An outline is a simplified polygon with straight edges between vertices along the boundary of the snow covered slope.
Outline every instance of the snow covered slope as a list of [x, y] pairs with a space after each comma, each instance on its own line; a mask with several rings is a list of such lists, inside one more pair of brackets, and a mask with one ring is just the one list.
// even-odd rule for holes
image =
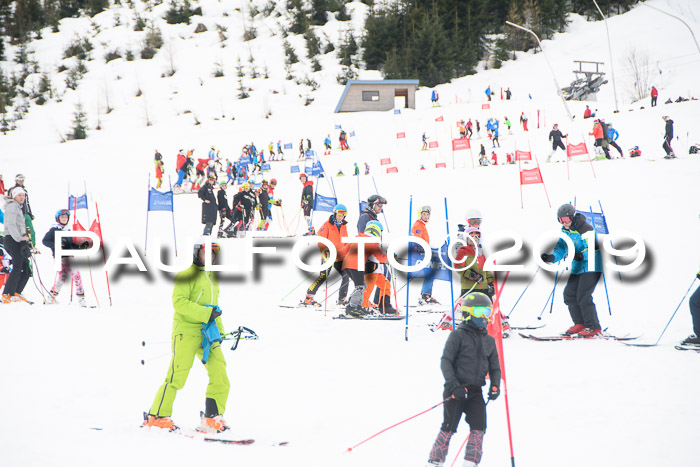
[[[603, 206], [611, 230], [636, 232], [646, 244], [647, 256], [639, 273], [606, 275], [611, 315], [602, 282], [594, 295], [603, 328], [614, 334], [641, 335], [641, 342], [655, 342], [699, 270], [700, 156], [687, 154], [689, 145], [700, 141], [700, 103], [692, 101], [649, 108], [647, 101], [632, 104], [622, 96], [630, 81], [623, 68], [625, 46], [635, 44], [663, 69], [659, 100], [700, 94], [696, 81], [700, 63], [689, 33], [676, 21], [643, 5], [610, 20], [621, 113], [615, 114], [611, 83], [589, 104], [619, 130], [621, 147], [641, 146], [642, 158], [594, 162], [578, 161], [566, 163], [543, 163], [551, 148], [546, 136], [555, 121], [574, 144], [587, 138], [592, 124], [580, 119], [585, 103], [569, 103], [576, 118], [569, 122], [541, 54], [520, 54], [517, 61], [438, 87], [443, 107], [430, 108], [430, 89], [419, 89], [417, 110], [381, 113], [331, 114], [343, 89], [334, 81], [339, 69], [331, 63], [315, 78], [322, 86], [315, 92], [284, 79], [282, 39], [258, 24], [258, 38], [246, 44], [234, 37], [241, 28], [241, 13], [223, 16], [251, 3], [202, 1], [207, 33], [193, 34], [195, 25], [162, 27], [166, 44], [172, 42], [177, 72], [172, 77], [160, 78], [170, 65], [163, 50], [153, 61], [95, 60], [78, 90], [31, 112], [18, 129], [1, 138], [0, 171], [9, 185], [15, 173], [25, 173], [38, 235], [44, 235], [69, 191], [81, 195], [84, 185], [98, 204], [110, 254], [121, 248], [117, 239], [129, 238], [142, 253], [145, 234], [147, 185], [154, 148], [164, 154], [167, 175], [173, 176], [176, 150], [193, 147], [200, 158], [214, 144], [226, 158], [236, 158], [242, 144], [311, 140], [317, 150], [326, 134], [337, 140], [336, 124], [353, 133], [350, 151], [320, 157], [328, 175], [351, 172], [353, 163], [369, 162], [374, 177], [337, 177], [318, 180], [320, 194], [332, 194], [349, 207], [351, 233], [358, 214], [358, 189], [362, 200], [377, 190], [390, 201], [385, 210], [389, 238], [404, 235], [409, 228], [409, 203], [433, 206], [430, 234], [436, 247], [446, 232], [444, 206], [446, 197], [452, 233], [470, 207], [482, 210], [486, 252], [498, 250], [497, 234], [510, 230], [523, 237], [524, 252], [502, 260], [523, 263], [527, 269], [509, 275], [501, 300], [504, 313], [509, 313], [536, 268], [533, 251], [542, 232], [557, 230], [556, 206], [575, 199], [580, 208]], [[212, 445], [137, 428], [166, 372], [172, 314], [172, 276], [157, 271], [151, 241], [171, 242], [170, 216], [154, 212], [149, 221], [148, 274], [127, 266], [110, 275], [113, 306], [109, 307], [99, 258], [90, 262], [100, 308], [85, 310], [69, 304], [65, 290], [56, 306], [1, 305], [0, 420], [0, 464], [9, 466], [178, 465], [225, 463], [246, 466], [418, 466], [424, 464], [442, 419], [439, 408], [389, 431], [346, 454], [346, 449], [384, 428], [437, 404], [441, 398], [440, 355], [447, 335], [427, 329], [439, 316], [410, 314], [407, 341], [403, 322], [332, 321], [333, 312], [277, 308], [283, 296], [291, 304], [303, 297], [307, 275], [292, 264], [288, 242], [277, 242], [279, 255], [260, 264], [254, 274], [222, 273], [221, 303], [226, 330], [242, 325], [255, 329], [261, 340], [240, 343], [238, 350], [225, 353], [232, 385], [226, 415], [236, 437], [257, 439], [252, 447]], [[631, 348], [609, 341], [539, 343], [514, 336], [505, 341], [509, 403], [517, 466], [645, 466], [693, 464], [700, 411], [694, 403], [700, 381], [699, 355], [674, 351], [673, 345], [692, 331], [686, 300], [657, 348]], [[518, 166], [473, 167], [469, 153], [449, 151], [458, 118], [486, 119], [501, 118], [500, 162], [515, 149], [531, 149], [541, 164], [551, 208], [541, 186], [523, 186], [524, 205], [521, 209]], [[543, 44], [561, 85], [571, 80], [572, 60], [608, 61], [604, 25], [573, 18], [570, 30]], [[538, 334], [556, 334], [571, 323], [558, 284], [552, 313], [541, 314], [555, 278], [540, 271], [511, 316], [512, 325], [547, 324]], [[482, 466], [510, 465], [504, 399], [490, 403]], [[175, 403], [174, 419], [182, 427], [194, 427], [202, 409], [207, 374], [197, 362]], [[187, 240], [201, 233], [200, 202], [191, 194], [174, 198], [179, 259], [189, 257]], [[285, 162], [271, 163], [287, 223], [296, 215], [301, 187], [291, 169], [297, 149], [291, 149]], [[61, 143], [57, 132], [68, 132], [75, 102], [82, 101], [94, 129], [98, 103], [108, 94], [113, 112], [100, 115], [103, 131], [91, 130], [88, 140]], [[53, 64], [73, 34], [90, 28], [88, 20], [63, 21], [60, 33], [46, 35], [33, 46], [40, 64]], [[270, 80], [246, 80], [254, 90], [250, 99], [237, 100], [236, 57], [245, 63], [250, 52], [271, 70]], [[115, 8], [97, 17], [106, 51], [140, 41], [127, 26], [113, 28]], [[681, 15], [700, 36], [695, 1], [651, 1], [653, 5]], [[677, 160], [662, 160], [663, 114], [675, 120]], [[495, 100], [483, 111], [483, 89], [490, 84], [493, 89], [512, 87], [513, 101]], [[37, 262], [44, 285], [53, 282], [50, 254], [43, 246]], [[222, 241], [225, 262], [235, 263], [238, 241]], [[220, 49], [215, 25], [227, 24], [230, 44]], [[450, 301], [449, 283], [436, 283], [435, 294], [444, 304]], [[462, 424], [447, 458], [452, 461], [467, 432]], [[440, 147], [420, 152], [420, 137], [425, 131]], [[332, 22], [324, 28], [331, 38], [339, 37], [345, 26]], [[210, 77], [217, 57], [227, 71], [222, 79]], [[516, 121], [523, 111], [530, 116], [530, 131], [524, 133]], [[379, 161], [389, 157], [399, 173], [386, 174]], [[266, 97], [272, 117], [264, 119], [266, 89], [279, 91]], [[417, 301], [418, 283], [410, 282], [410, 303]], [[503, 116], [513, 120], [513, 136], [503, 129]], [[39, 301], [39, 293], [30, 282], [25, 295]], [[327, 213], [316, 213], [313, 223], [320, 225]], [[405, 287], [398, 295], [399, 305], [406, 305]], [[355, 1], [351, 6], [361, 15], [365, 6]], [[472, 141], [491, 150], [487, 138]], [[315, 99], [309, 107], [303, 104], [307, 93]], [[89, 285], [88, 264], [81, 265]], [[331, 302], [337, 285], [327, 289]], [[288, 447], [271, 446], [289, 440]]]

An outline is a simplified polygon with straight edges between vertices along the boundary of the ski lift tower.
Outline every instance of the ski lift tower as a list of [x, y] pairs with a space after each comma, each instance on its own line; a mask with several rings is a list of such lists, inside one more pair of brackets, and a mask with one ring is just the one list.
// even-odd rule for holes
[[566, 100], [595, 100], [596, 95], [602, 85], [608, 82], [605, 78], [605, 73], [599, 70], [605, 62], [583, 61], [574, 61], [575, 64], [578, 64], [578, 70], [573, 70], [576, 78], [569, 87], [562, 88], [562, 93]]

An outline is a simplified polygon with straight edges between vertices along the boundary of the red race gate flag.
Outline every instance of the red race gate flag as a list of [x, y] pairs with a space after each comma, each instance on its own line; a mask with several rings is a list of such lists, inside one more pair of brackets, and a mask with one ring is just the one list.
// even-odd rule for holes
[[380, 164], [383, 165], [390, 165], [391, 163], [391, 162], [390, 158], [383, 158], [380, 160]]
[[388, 167], [386, 171], [386, 173], [398, 173], [398, 168], [396, 167]]
[[442, 162], [440, 163], [436, 163], [436, 168], [446, 168], [446, 163]]
[[459, 139], [453, 139], [452, 141], [452, 145], [453, 151], [470, 149], [470, 140], [467, 138], [463, 138]]
[[573, 157], [581, 155], [585, 155], [588, 154], [587, 145], [586, 147], [585, 141], [581, 143], [576, 145], [572, 144], [567, 144], [567, 157]]
[[521, 185], [534, 184], [543, 183], [543, 181], [540, 170], [538, 167], [531, 169], [525, 169], [520, 172], [520, 181]]
[[442, 122], [444, 121], [444, 117], [442, 116], [438, 116], [440, 117], [435, 118], [435, 122]]
[[428, 145], [429, 148], [437, 148], [438, 146], [438, 142], [436, 141], [430, 141]]
[[490, 109], [490, 104], [486, 103], [487, 104], [482, 104], [482, 110], [489, 109]]
[[405, 132], [398, 132], [396, 136], [398, 138], [396, 139], [401, 139], [406, 137]]
[[517, 150], [515, 152], [515, 160], [518, 161], [530, 161], [532, 160], [531, 153], [529, 152]]

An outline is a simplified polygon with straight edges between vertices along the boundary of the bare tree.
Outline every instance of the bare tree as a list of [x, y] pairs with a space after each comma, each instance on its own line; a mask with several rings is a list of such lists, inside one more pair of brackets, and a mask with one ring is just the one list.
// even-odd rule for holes
[[632, 80], [632, 84], [631, 89], [627, 92], [630, 94], [633, 101], [638, 101], [647, 97], [651, 88], [651, 65], [648, 53], [633, 47], [627, 50], [625, 58], [625, 63]]

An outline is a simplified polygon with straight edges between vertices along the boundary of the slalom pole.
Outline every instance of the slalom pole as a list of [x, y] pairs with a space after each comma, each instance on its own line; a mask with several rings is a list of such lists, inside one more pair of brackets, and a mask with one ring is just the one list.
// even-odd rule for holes
[[[470, 435], [470, 433], [469, 432], [463, 443], [461, 444], [456, 456], [455, 457], [453, 461], [450, 465], [450, 467], [454, 467], [462, 452], [469, 439]], [[488, 404], [488, 400], [487, 403], [485, 404]]]
[[351, 447], [347, 448], [346, 452], [350, 452], [359, 446], [381, 434], [406, 422], [411, 420], [432, 410], [442, 405], [446, 402], [452, 398], [452, 395], [446, 399], [431, 407], [425, 410], [406, 419], [392, 425], [382, 430], [360, 442]]
[[[612, 315], [611, 310], [610, 301], [608, 292], [607, 283], [604, 272], [601, 272], [604, 284], [604, 288], [605, 292], [610, 316]], [[595, 221], [592, 221], [595, 235], [595, 239], [597, 239], [597, 230], [595, 225]], [[591, 217], [593, 220], [593, 215], [592, 206], [589, 205], [590, 213], [591, 213]], [[595, 246], [595, 242], [594, 240], [594, 244]], [[594, 257], [594, 261], [595, 263], [595, 259]]]
[[531, 277], [531, 278], [523, 291], [518, 299], [509, 313], [506, 317], [509, 318], [512, 313], [522, 297], [525, 293], [534, 279], [534, 278], [541, 268], [539, 265], [535, 272]]
[[[101, 223], [100, 219], [98, 206], [95, 201], [96, 208], [96, 212], [97, 220], [100, 230], [100, 239], [102, 243], [103, 261], [106, 266], [106, 257], [103, 238], [102, 237]], [[107, 269], [105, 267], [105, 272], [107, 287], [108, 294], [110, 306], [112, 306], [112, 300], [109, 280], [108, 273]]]
[[[607, 220], [605, 216], [603, 209], [602, 204], [598, 199], [599, 206], [601, 210], [601, 214], [605, 220], [605, 224], [607, 228]], [[622, 281], [621, 273], [622, 272], [618, 271], [618, 276], [620, 281]], [[613, 256], [615, 261], [616, 265], [619, 264], [617, 258], [617, 256]], [[610, 240], [611, 245], [614, 249], [614, 246], [612, 242], [612, 240]]]
[[[382, 210], [382, 215], [383, 215], [387, 232], [388, 234], [390, 231], [387, 219], [383, 209]], [[373, 174], [372, 177], [372, 181], [374, 185], [376, 194], [379, 195], [376, 183]], [[409, 234], [410, 236], [410, 231]]]
[[[406, 292], [406, 310], [405, 333], [405, 341], [408, 341], [408, 320], [409, 315], [408, 311], [409, 305], [409, 284], [410, 280], [409, 275], [411, 275], [407, 273]], [[409, 204], [409, 224], [408, 235], [410, 236], [411, 232], [412, 222], [411, 215], [412, 217], [412, 195], [411, 193]], [[409, 247], [409, 259], [408, 263], [410, 264], [410, 244]]]
[[[446, 197], [444, 197], [444, 202], [446, 221], [447, 243], [447, 247], [448, 261], [449, 259], [449, 244], [450, 246], [449, 239], [450, 238], [449, 223], [447, 201]], [[450, 270], [450, 284], [451, 298], [453, 304], [454, 302], [454, 295], [453, 278]], [[455, 318], [454, 313], [454, 308], [453, 306], [452, 315], [452, 322], [454, 323]], [[439, 249], [437, 254], [440, 254]]]

